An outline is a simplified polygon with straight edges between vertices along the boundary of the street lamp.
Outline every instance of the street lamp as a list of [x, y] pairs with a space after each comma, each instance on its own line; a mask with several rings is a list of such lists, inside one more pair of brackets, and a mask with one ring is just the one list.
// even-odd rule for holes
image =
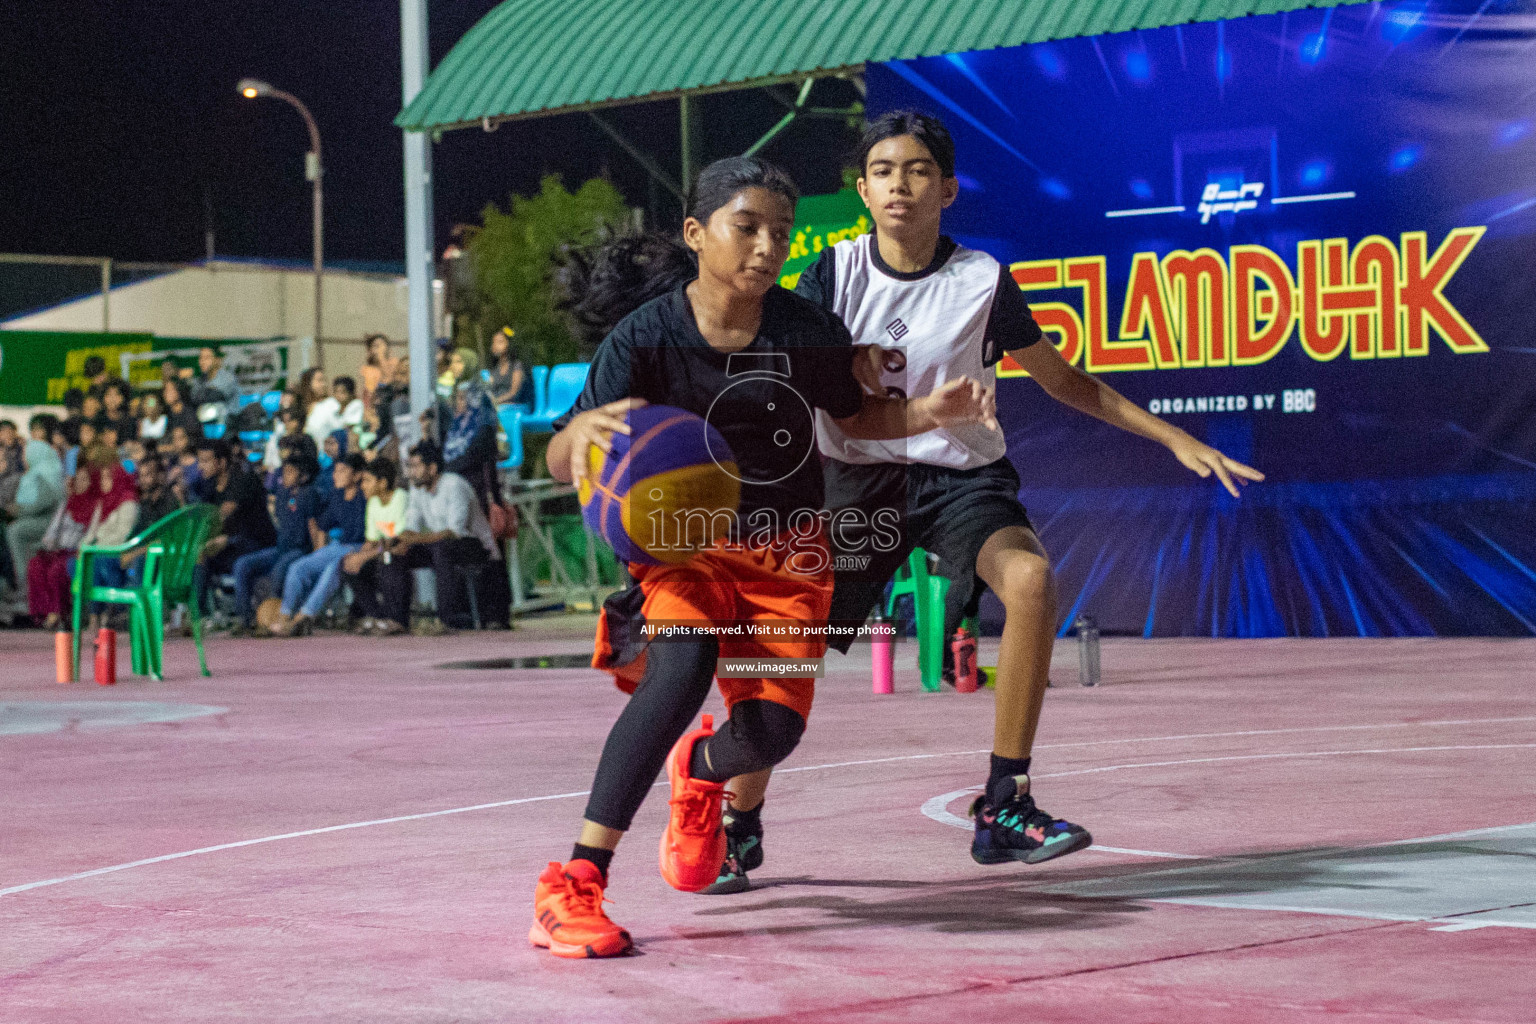
[[264, 97], [282, 100], [293, 106], [304, 119], [310, 138], [310, 150], [306, 155], [306, 179], [313, 183], [313, 252], [314, 274], [314, 321], [313, 334], [317, 360], [323, 362], [321, 344], [323, 253], [323, 197], [320, 135], [315, 121], [309, 110], [298, 98], [263, 81], [245, 77], [236, 85], [240, 94], [249, 99]]

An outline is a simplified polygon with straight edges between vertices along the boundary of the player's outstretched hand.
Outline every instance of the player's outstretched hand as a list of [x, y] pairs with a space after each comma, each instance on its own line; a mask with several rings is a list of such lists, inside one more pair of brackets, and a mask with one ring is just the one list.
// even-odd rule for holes
[[588, 446], [595, 446], [606, 453], [612, 450], [612, 433], [630, 434], [630, 429], [625, 419], [626, 412], [646, 406], [645, 399], [630, 397], [576, 415], [565, 429], [571, 434], [570, 460], [571, 482], [578, 485], [588, 474], [589, 463]]
[[1266, 478], [1262, 472], [1230, 458], [1218, 450], [1185, 434], [1169, 445], [1171, 451], [1183, 465], [1203, 478], [1208, 478], [1214, 473], [1228, 492], [1234, 497], [1240, 497], [1239, 485], [1246, 486], [1249, 481], [1262, 481]]
[[981, 423], [995, 428], [995, 394], [993, 389], [984, 387], [967, 376], [950, 381], [928, 395], [917, 400], [935, 424], [942, 427], [967, 423]]

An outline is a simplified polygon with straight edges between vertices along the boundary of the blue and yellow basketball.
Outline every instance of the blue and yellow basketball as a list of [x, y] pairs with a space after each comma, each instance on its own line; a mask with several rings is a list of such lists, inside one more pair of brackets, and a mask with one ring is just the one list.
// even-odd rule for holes
[[740, 485], [737, 466], [722, 435], [701, 417], [677, 407], [649, 405], [627, 413], [630, 435], [614, 434], [609, 454], [594, 446], [588, 450], [589, 474], [578, 490], [586, 524], [612, 546], [619, 559], [642, 564], [678, 564], [727, 536], [740, 502]]

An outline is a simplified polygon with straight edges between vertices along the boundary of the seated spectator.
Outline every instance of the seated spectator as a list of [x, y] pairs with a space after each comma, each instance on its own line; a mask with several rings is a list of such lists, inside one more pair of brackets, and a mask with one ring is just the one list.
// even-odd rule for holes
[[447, 424], [442, 443], [446, 471], [462, 476], [472, 484], [484, 512], [488, 495], [496, 484], [495, 464], [498, 457], [497, 435], [498, 421], [494, 406], [477, 380], [471, 378], [456, 385], [449, 414], [442, 419]]
[[194, 444], [205, 436], [202, 427], [185, 385], [180, 380], [169, 380], [162, 385], [161, 400], [165, 410], [168, 427], [172, 429], [179, 425], [185, 428], [188, 437]]
[[218, 350], [212, 346], [205, 346], [199, 350], [197, 374], [188, 368], [181, 371], [181, 376], [190, 380], [190, 403], [195, 408], [208, 404], [216, 404], [224, 408], [219, 420], [226, 421], [237, 412], [240, 393], [235, 374], [226, 366]]
[[490, 374], [489, 390], [494, 405], [513, 404], [523, 404], [531, 411], [534, 400], [534, 389], [531, 377], [514, 350], [512, 342], [515, 333], [511, 327], [504, 327], [492, 338], [488, 369]]
[[[490, 527], [470, 484], [457, 474], [444, 472], [441, 451], [432, 441], [421, 441], [410, 450], [408, 469], [413, 485], [408, 501], [405, 530], [384, 544], [377, 570], [377, 596], [366, 587], [359, 595], [365, 617], [388, 620], [379, 634], [403, 632], [409, 626], [412, 569], [430, 567], [435, 571], [439, 619], [443, 625], [463, 625], [468, 621], [465, 576], [456, 568], [462, 564], [483, 563], [500, 557]], [[505, 621], [507, 609], [504, 601], [492, 601], [501, 608], [487, 607], [486, 621]]]
[[9, 420], [0, 420], [0, 509], [12, 503], [23, 472], [23, 447], [16, 424]]
[[85, 401], [85, 392], [78, 388], [71, 387], [64, 392], [61, 402], [65, 410], [65, 415], [61, 422], [68, 424], [73, 428], [83, 419], [83, 409]]
[[73, 472], [78, 455], [78, 443], [80, 420], [66, 418], [55, 422], [50, 440], [51, 446], [58, 456], [66, 479], [72, 478]]
[[205, 439], [197, 447], [196, 462], [200, 479], [193, 493], [195, 500], [217, 505], [221, 516], [220, 532], [207, 541], [196, 574], [196, 591], [200, 600], [206, 597], [206, 582], [210, 575], [217, 576], [229, 573], [240, 557], [275, 546], [276, 532], [267, 509], [267, 496], [255, 474], [248, 470], [244, 459], [236, 457], [227, 441]]
[[[287, 438], [303, 435], [304, 415], [296, 405], [280, 408], [266, 444], [262, 462], [263, 470], [269, 474], [275, 473], [281, 466], [282, 458], [282, 445]], [[285, 391], [285, 397], [290, 393]]]
[[313, 552], [297, 560], [289, 567], [283, 586], [281, 618], [272, 630], [277, 636], [308, 635], [313, 622], [341, 587], [341, 564], [345, 557], [361, 548], [364, 536], [367, 499], [361, 486], [365, 463], [361, 456], [354, 454], [336, 462], [332, 468], [333, 487], [323, 509], [311, 526]]
[[202, 481], [202, 476], [197, 456], [197, 444], [184, 425], [179, 423], [171, 428], [169, 436], [159, 447], [168, 475], [168, 482], [183, 503], [195, 501]]
[[323, 443], [325, 437], [336, 430], [345, 428], [341, 418], [343, 407], [328, 385], [323, 371], [317, 368], [305, 372], [300, 379], [300, 392], [308, 403], [305, 422], [305, 432], [314, 439], [317, 447]]
[[61, 461], [53, 447], [37, 435], [53, 431], [58, 422], [52, 415], [33, 416], [29, 426], [32, 437], [23, 448], [23, 473], [18, 483], [13, 501], [4, 508], [8, 521], [5, 530], [5, 562], [0, 568], [16, 595], [6, 610], [25, 614], [27, 567], [65, 496]]
[[98, 430], [114, 429], [119, 442], [125, 442], [138, 436], [138, 422], [129, 412], [130, 391], [126, 383], [118, 379], [109, 379], [103, 389], [102, 396], [102, 411], [97, 420]]
[[407, 507], [407, 492], [397, 486], [397, 471], [395, 462], [379, 457], [366, 464], [362, 471], [362, 488], [368, 499], [365, 517], [364, 543], [355, 551], [344, 558], [341, 565], [359, 606], [368, 610], [355, 631], [366, 636], [381, 631], [385, 634], [401, 631], [398, 625], [373, 615], [380, 606], [377, 571], [386, 544], [403, 532]]
[[395, 360], [390, 354], [390, 341], [384, 334], [372, 334], [365, 341], [366, 356], [359, 373], [361, 384], [361, 397], [366, 408], [372, 408], [375, 402], [378, 388], [391, 379]]
[[[180, 508], [182, 504], [168, 484], [165, 468], [158, 456], [146, 455], [136, 462], [136, 481], [138, 493], [137, 509], [129, 538], [139, 536], [153, 525]], [[93, 561], [93, 576], [96, 586], [123, 587], [137, 584], [142, 574], [144, 550], [141, 546], [116, 558], [98, 558]], [[114, 606], [98, 604], [92, 611], [90, 627], [94, 631], [103, 624], [103, 618]]]
[[98, 423], [104, 408], [102, 397], [103, 392], [93, 388], [84, 393], [80, 408], [80, 422]]
[[108, 379], [107, 366], [104, 357], [95, 354], [85, 357], [82, 366], [82, 373], [86, 380], [86, 392], [93, 392], [99, 397]]
[[165, 437], [168, 425], [165, 411], [161, 404], [160, 396], [156, 393], [148, 393], [140, 397], [140, 414], [138, 422], [137, 435], [140, 439], [157, 441]]
[[438, 378], [437, 387], [439, 398], [444, 401], [451, 401], [453, 389], [458, 384], [471, 379], [479, 379], [480, 360], [475, 350], [465, 347], [453, 348]]
[[70, 580], [75, 567], [77, 550], [84, 544], [118, 545], [130, 537], [137, 510], [137, 492], [132, 478], [117, 464], [116, 453], [99, 444], [86, 449], [82, 467], [72, 480], [67, 499], [59, 506], [28, 565], [28, 609], [33, 621], [50, 630], [58, 627], [70, 602]]
[[311, 551], [313, 522], [318, 511], [314, 479], [319, 467], [311, 460], [294, 453], [283, 462], [280, 486], [273, 491], [276, 526], [274, 544], [242, 556], [233, 563], [234, 589], [234, 612], [238, 621], [232, 635], [254, 635], [256, 621], [254, 593], [257, 582], [265, 579], [274, 591], [281, 591], [289, 566]]

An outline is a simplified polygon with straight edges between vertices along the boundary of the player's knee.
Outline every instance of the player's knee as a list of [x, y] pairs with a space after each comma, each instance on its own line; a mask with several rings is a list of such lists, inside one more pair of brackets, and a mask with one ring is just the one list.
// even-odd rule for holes
[[748, 759], [755, 763], [754, 771], [772, 767], [786, 759], [796, 748], [805, 730], [805, 719], [789, 707], [767, 700], [742, 701], [732, 710], [731, 727], [734, 736], [748, 753]]
[[1053, 577], [1049, 563], [1044, 557], [1028, 552], [1020, 552], [1010, 557], [1002, 569], [1002, 580], [998, 596], [1008, 612], [1027, 612], [1054, 607], [1055, 590]]

